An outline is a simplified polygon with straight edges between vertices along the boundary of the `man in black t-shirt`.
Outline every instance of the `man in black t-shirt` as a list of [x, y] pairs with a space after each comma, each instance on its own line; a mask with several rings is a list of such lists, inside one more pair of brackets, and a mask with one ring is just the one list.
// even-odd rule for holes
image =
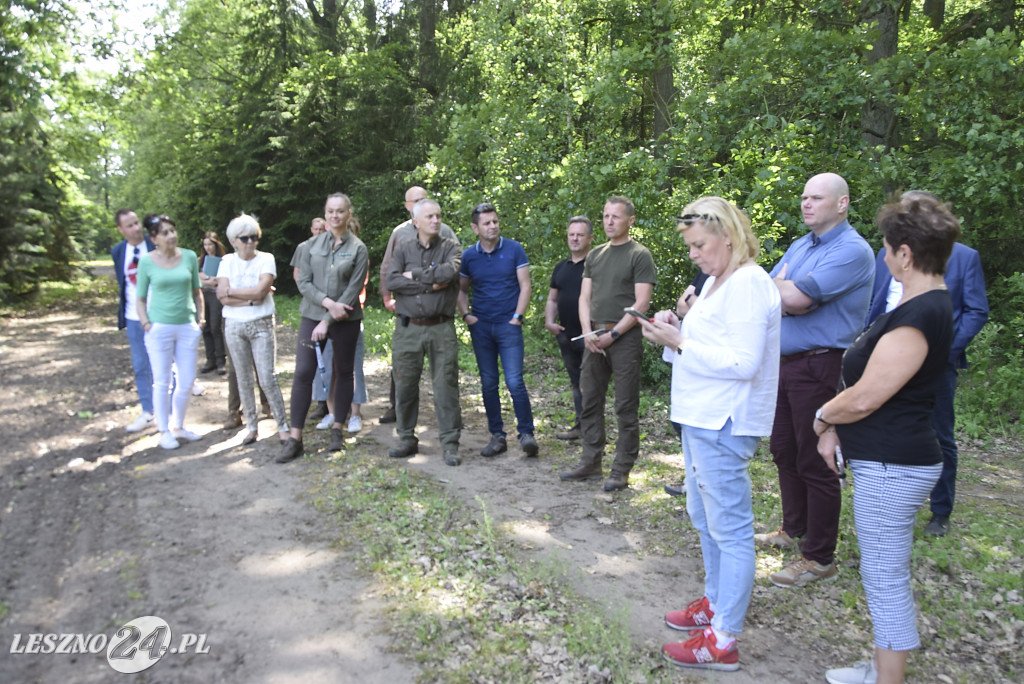
[[579, 299], [585, 261], [593, 239], [593, 223], [585, 216], [579, 215], [568, 219], [567, 238], [571, 256], [556, 265], [552, 273], [549, 294], [545, 309], [545, 327], [556, 337], [573, 392], [575, 416], [574, 424], [568, 431], [556, 433], [556, 438], [564, 440], [578, 440], [580, 436], [580, 417], [582, 406], [582, 394], [580, 388], [580, 371], [585, 346], [582, 339], [571, 341], [583, 333], [579, 317]]

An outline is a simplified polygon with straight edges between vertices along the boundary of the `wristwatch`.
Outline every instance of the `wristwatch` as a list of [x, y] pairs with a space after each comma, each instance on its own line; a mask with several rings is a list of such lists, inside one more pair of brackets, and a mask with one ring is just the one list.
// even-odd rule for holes
[[523, 321], [524, 320], [524, 316], [523, 315], [518, 313], [515, 313], [512, 315], [512, 319], [515, 320]]
[[822, 416], [822, 412], [823, 406], [816, 411], [814, 418], [827, 426], [832, 426], [833, 424], [825, 420]]
[[620, 333], [616, 330], [613, 328], [609, 333], [612, 340], [616, 340], [620, 337]]

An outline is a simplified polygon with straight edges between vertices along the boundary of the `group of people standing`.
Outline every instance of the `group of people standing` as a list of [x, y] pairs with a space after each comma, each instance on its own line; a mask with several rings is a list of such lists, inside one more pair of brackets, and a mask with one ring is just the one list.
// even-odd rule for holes
[[[948, 533], [956, 479], [953, 397], [966, 346], [988, 318], [978, 253], [959, 243], [960, 226], [947, 205], [929, 192], [910, 191], [882, 206], [876, 218], [885, 247], [877, 256], [847, 220], [850, 197], [845, 179], [828, 172], [808, 180], [800, 204], [808, 233], [793, 243], [769, 274], [756, 263], [761, 248], [744, 211], [720, 197], [704, 197], [686, 206], [675, 224], [701, 273], [674, 309], [647, 316], [657, 275], [653, 258], [630, 234], [637, 212], [628, 197], [609, 196], [601, 217], [607, 241], [592, 250], [593, 224], [583, 215], [568, 219], [569, 256], [552, 271], [544, 326], [556, 338], [572, 388], [575, 423], [556, 438], [582, 441], [581, 460], [560, 479], [575, 482], [604, 477], [605, 403], [609, 382], [615, 377], [616, 450], [604, 490], [624, 489], [639, 454], [639, 400], [643, 336], [663, 347], [672, 365], [671, 420], [680, 427], [688, 514], [700, 537], [705, 573], [704, 595], [664, 617], [668, 628], [691, 632], [688, 640], [663, 646], [664, 657], [679, 666], [727, 670], [738, 669], [738, 640], [749, 604], [755, 575], [755, 545], [793, 550], [797, 557], [769, 578], [783, 588], [802, 588], [835, 575], [842, 479], [848, 463], [856, 482], [853, 501], [863, 583], [875, 629], [875, 652], [871, 661], [825, 674], [832, 684], [901, 682], [908, 651], [919, 646], [908, 566], [916, 511], [930, 495], [933, 514], [925, 533], [937, 536]], [[508, 450], [499, 396], [499, 359], [514, 409], [517, 441], [528, 458], [539, 453], [524, 372], [523, 326], [531, 294], [529, 263], [523, 244], [502, 236], [497, 209], [487, 202], [473, 208], [470, 225], [478, 241], [465, 250], [442, 218], [441, 205], [416, 185], [404, 197], [411, 219], [393, 229], [380, 269], [381, 295], [396, 319], [392, 348], [392, 406], [398, 440], [388, 456], [402, 459], [418, 453], [419, 376], [429, 361], [443, 460], [452, 467], [461, 464], [456, 315], [467, 325], [477, 360], [490, 440], [480, 453], [489, 458]], [[282, 440], [281, 463], [303, 454], [302, 431], [326, 340], [333, 346], [333, 407], [351, 406], [369, 259], [347, 196], [338, 193], [326, 198], [326, 230], [301, 245], [293, 260], [302, 302], [289, 428], [273, 369], [273, 256], [255, 250], [261, 231], [251, 216], [236, 217], [226, 233], [236, 253], [223, 257], [216, 274], [216, 297], [224, 307], [225, 333], [252, 441], [255, 437], [254, 373], [266, 394]], [[123, 211], [116, 218], [125, 240], [112, 251], [121, 286], [120, 327], [126, 327], [144, 414], [127, 428], [136, 432], [155, 420], [165, 449], [199, 436], [184, 429], [183, 420], [205, 308], [195, 253], [178, 248], [174, 223], [166, 217], [146, 216], [146, 239], [133, 212]], [[755, 535], [748, 467], [761, 437], [769, 435], [782, 498], [782, 525], [773, 533]], [[345, 448], [342, 421], [331, 423], [330, 450]], [[153, 372], [149, 383], [138, 347], [143, 340]], [[178, 367], [177, 386], [169, 399], [171, 364]]]

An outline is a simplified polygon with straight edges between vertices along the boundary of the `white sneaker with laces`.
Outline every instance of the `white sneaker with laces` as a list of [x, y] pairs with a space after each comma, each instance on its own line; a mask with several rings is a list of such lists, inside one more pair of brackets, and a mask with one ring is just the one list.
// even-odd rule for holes
[[143, 412], [133, 421], [126, 426], [125, 430], [130, 433], [139, 432], [153, 425], [154, 421], [154, 415], [151, 413]]
[[172, 450], [177, 448], [181, 445], [170, 431], [166, 431], [161, 433], [159, 441], [159, 446], [166, 450]]
[[348, 422], [347, 431], [352, 434], [357, 433], [361, 430], [362, 426], [362, 422], [360, 416], [353, 415]]
[[831, 684], [876, 684], [877, 678], [877, 672], [874, 667], [873, 660], [870, 661], [857, 663], [852, 667], [832, 669], [826, 672], [826, 679]]
[[317, 424], [316, 429], [321, 430], [327, 430], [332, 426], [335, 421], [333, 414], [329, 413]]
[[178, 440], [184, 440], [192, 442], [197, 441], [202, 439], [202, 436], [196, 433], [190, 431], [183, 428], [173, 430], [173, 435]]
[[201, 396], [206, 392], [206, 388], [197, 380], [195, 380], [192, 387], [191, 392], [193, 396]]

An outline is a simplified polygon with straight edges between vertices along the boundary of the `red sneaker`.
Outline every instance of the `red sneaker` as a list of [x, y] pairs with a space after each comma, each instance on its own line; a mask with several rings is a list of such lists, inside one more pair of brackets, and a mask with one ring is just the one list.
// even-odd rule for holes
[[676, 630], [685, 631], [709, 627], [714, 614], [706, 597], [703, 597], [690, 603], [685, 609], [668, 613], [665, 617], [665, 621], [668, 627]]
[[735, 639], [728, 648], [723, 650], [718, 648], [715, 635], [712, 628], [708, 628], [687, 641], [681, 643], [665, 644], [662, 649], [664, 658], [677, 666], [684, 667], [728, 671], [734, 671], [739, 669], [738, 656], [738, 650]]

